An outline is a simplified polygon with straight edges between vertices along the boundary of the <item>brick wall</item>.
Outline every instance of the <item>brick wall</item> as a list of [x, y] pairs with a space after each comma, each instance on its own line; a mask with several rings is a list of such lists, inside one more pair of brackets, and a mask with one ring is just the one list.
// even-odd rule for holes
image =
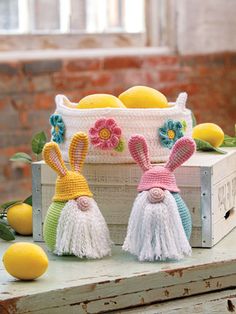
[[233, 134], [234, 124], [236, 120], [236, 97], [235, 93], [236, 79], [236, 53], [222, 53], [218, 54], [187, 56], [170, 55], [166, 56], [130, 56], [98, 58], [19, 61], [4, 63], [0, 63], [0, 202], [28, 196], [30, 192], [31, 171], [29, 166], [8, 162], [9, 156], [18, 151], [24, 151], [30, 153], [30, 144], [32, 135], [38, 131], [44, 130], [49, 132], [48, 118], [55, 108], [54, 98], [57, 93], [65, 93], [73, 102], [88, 94], [100, 92], [117, 95], [132, 85], [146, 85], [156, 88], [164, 93], [170, 101], [175, 99], [179, 92], [185, 91], [189, 94], [188, 107], [193, 109], [199, 123], [210, 121], [218, 124], [229, 134]]

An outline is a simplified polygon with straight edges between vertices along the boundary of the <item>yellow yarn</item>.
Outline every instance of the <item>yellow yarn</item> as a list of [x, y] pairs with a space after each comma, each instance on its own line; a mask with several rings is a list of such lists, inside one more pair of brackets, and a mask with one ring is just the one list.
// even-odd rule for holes
[[46, 144], [43, 150], [43, 157], [45, 161], [52, 169], [58, 173], [58, 177], [56, 181], [55, 192], [53, 199], [53, 201], [65, 201], [69, 200], [74, 199], [81, 196], [87, 196], [92, 197], [93, 195], [90, 190], [87, 182], [84, 176], [80, 172], [84, 163], [88, 149], [88, 138], [86, 134], [82, 132], [79, 132], [74, 135], [71, 142], [69, 150], [69, 157], [72, 171], [67, 170], [62, 157], [59, 147], [55, 142], [51, 142]]
[[65, 201], [69, 200], [74, 199], [80, 196], [87, 196], [92, 197], [92, 194], [90, 190], [87, 182], [83, 175], [77, 172], [67, 171], [66, 175], [62, 177], [59, 176], [56, 181], [55, 192], [55, 194], [53, 198], [53, 201]]

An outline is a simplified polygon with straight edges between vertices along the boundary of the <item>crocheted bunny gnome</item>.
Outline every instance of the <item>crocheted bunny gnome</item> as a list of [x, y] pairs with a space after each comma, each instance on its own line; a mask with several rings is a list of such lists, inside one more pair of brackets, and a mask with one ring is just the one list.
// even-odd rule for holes
[[44, 237], [47, 247], [57, 255], [74, 255], [79, 257], [94, 258], [101, 258], [111, 253], [111, 243], [109, 235], [109, 231], [105, 221], [96, 203], [93, 198], [87, 182], [81, 172], [88, 149], [88, 136], [81, 132], [74, 135], [71, 142], [69, 150], [69, 158], [71, 167], [71, 171], [67, 170], [65, 165], [58, 145], [54, 142], [47, 143], [44, 148], [43, 155], [45, 161], [58, 175], [56, 182], [55, 193], [52, 203], [48, 210], [44, 225]]
[[139, 193], [134, 203], [129, 220], [127, 234], [123, 246], [123, 250], [128, 251], [132, 254], [136, 255], [140, 261], [148, 261], [174, 259], [178, 260], [186, 256], [191, 255], [191, 248], [188, 241], [191, 234], [192, 225], [190, 212], [180, 196], [173, 171], [191, 157], [195, 150], [195, 144], [192, 139], [185, 137], [180, 138], [174, 145], [170, 154], [169, 161], [163, 166], [153, 166], [150, 164], [149, 153], [146, 141], [144, 137], [140, 135], [134, 135], [129, 141], [129, 150], [134, 160], [141, 168], [144, 172], [141, 178], [138, 188]]

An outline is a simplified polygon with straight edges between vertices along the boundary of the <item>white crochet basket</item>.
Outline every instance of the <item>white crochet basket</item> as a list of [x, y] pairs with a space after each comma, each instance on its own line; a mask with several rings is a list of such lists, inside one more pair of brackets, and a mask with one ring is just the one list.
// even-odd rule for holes
[[114, 150], [103, 150], [94, 146], [90, 142], [89, 151], [86, 160], [87, 163], [132, 163], [133, 161], [129, 153], [127, 145], [130, 136], [134, 134], [140, 134], [144, 135], [147, 141], [150, 152], [150, 156], [151, 162], [163, 162], [167, 160], [170, 152], [169, 148], [163, 147], [158, 135], [158, 129], [162, 127], [170, 119], [174, 121], [185, 121], [186, 130], [184, 135], [191, 137], [192, 131], [192, 122], [191, 111], [185, 108], [187, 97], [187, 93], [180, 93], [175, 103], [169, 108], [128, 109], [120, 108], [79, 109], [75, 107], [76, 103], [72, 103], [63, 95], [57, 95], [55, 99], [56, 103], [56, 109], [55, 113], [61, 115], [65, 126], [64, 141], [59, 144], [64, 160], [68, 162], [68, 150], [70, 141], [73, 135], [77, 132], [82, 131], [88, 134], [90, 129], [95, 125], [96, 121], [102, 118], [113, 118], [122, 132], [122, 138], [124, 145], [124, 149], [121, 153]]

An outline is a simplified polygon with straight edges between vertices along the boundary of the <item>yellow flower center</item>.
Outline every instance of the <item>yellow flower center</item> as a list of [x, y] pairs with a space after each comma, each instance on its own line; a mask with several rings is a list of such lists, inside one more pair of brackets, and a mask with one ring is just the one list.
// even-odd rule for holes
[[167, 134], [169, 139], [174, 139], [175, 135], [175, 132], [172, 130], [168, 130]]
[[99, 137], [103, 140], [107, 140], [111, 137], [111, 133], [109, 129], [105, 128], [101, 129], [99, 133]]
[[59, 131], [59, 127], [57, 126], [55, 126], [55, 132], [58, 133]]

